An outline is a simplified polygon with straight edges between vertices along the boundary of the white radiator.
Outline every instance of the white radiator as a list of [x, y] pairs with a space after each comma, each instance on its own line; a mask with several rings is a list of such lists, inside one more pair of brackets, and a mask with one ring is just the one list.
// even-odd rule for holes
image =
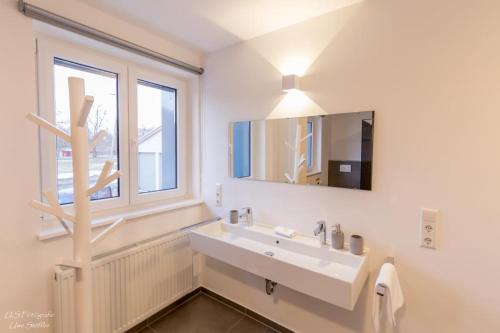
[[[92, 261], [93, 271], [94, 333], [116, 333], [123, 332], [132, 327], [191, 291], [193, 287], [193, 258], [188, 235], [183, 232], [166, 237], [160, 238], [123, 249], [117, 252], [96, 258]], [[74, 333], [74, 290], [75, 270], [70, 268], [66, 269], [56, 268], [54, 280], [55, 308], [55, 333]]]

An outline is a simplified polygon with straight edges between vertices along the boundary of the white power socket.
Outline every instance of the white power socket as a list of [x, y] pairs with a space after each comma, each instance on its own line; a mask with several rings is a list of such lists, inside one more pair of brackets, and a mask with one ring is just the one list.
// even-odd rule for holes
[[222, 205], [222, 184], [218, 183], [216, 183], [216, 205], [217, 207], [221, 207]]
[[430, 209], [422, 208], [420, 216], [420, 246], [426, 248], [436, 249], [436, 230], [438, 218], [439, 211], [434, 209]]

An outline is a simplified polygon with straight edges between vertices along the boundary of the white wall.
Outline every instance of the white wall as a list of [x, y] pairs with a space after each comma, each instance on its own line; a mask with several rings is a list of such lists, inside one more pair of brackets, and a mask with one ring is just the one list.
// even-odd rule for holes
[[[167, 55], [195, 66], [199, 66], [201, 61], [201, 57], [200, 53], [189, 49], [166, 39], [145, 29], [118, 18], [105, 11], [101, 11], [80, 1], [74, 0], [65, 1], [43, 0], [30, 0], [29, 3], [65, 17], [84, 24], [98, 30], [120, 37], [136, 44]], [[12, 2], [12, 0], [8, 0], [5, 2]]]
[[[0, 195], [1, 226], [0, 239], [0, 332], [10, 332], [9, 325], [13, 321], [4, 317], [8, 311], [48, 312], [53, 310], [50, 285], [54, 262], [60, 257], [72, 255], [71, 239], [64, 238], [41, 242], [36, 238], [40, 227], [39, 214], [27, 206], [30, 200], [39, 196], [37, 128], [24, 118], [27, 113], [36, 111], [35, 52], [32, 20], [25, 17], [17, 11], [17, 1], [11, 0], [0, 1], [0, 43], [2, 47], [0, 54], [0, 104], [2, 119], [0, 123], [0, 153], [1, 159], [0, 180], [3, 190]], [[63, 14], [103, 30], [181, 59], [196, 65], [200, 65], [200, 55], [171, 43], [103, 13], [74, 1], [41, 1], [32, 1], [49, 9], [55, 8], [59, 14]], [[125, 226], [96, 249], [97, 252], [163, 233], [178, 227], [205, 219], [209, 214], [204, 206], [198, 206], [127, 222]], [[50, 328], [33, 330], [42, 333], [51, 332]]]
[[[330, 224], [341, 223], [347, 234], [358, 233], [363, 234], [372, 252], [372, 277], [386, 255], [395, 255], [406, 298], [406, 307], [400, 312], [400, 333], [433, 333], [500, 332], [500, 292], [500, 221], [499, 191], [500, 187], [500, 130], [500, 38], [500, 2], [492, 0], [473, 1], [461, 0], [367, 0], [357, 5], [284, 29], [209, 55], [205, 64], [203, 107], [205, 130], [204, 186], [209, 205], [220, 215], [235, 207], [253, 206], [257, 221], [296, 228], [303, 233], [311, 234], [316, 221], [325, 218]], [[297, 55], [310, 59], [316, 57], [303, 76], [301, 86], [309, 97], [328, 113], [376, 110], [373, 188], [372, 192], [333, 188], [297, 186], [227, 178], [227, 130], [228, 121], [265, 118], [280, 101], [280, 64]], [[354, 312], [345, 311], [281, 287], [272, 298], [264, 294], [264, 279], [249, 275], [208, 258], [204, 278], [205, 286], [300, 332], [371, 332], [370, 323], [371, 300], [368, 296], [373, 280], [366, 286]], [[440, 209], [438, 249], [434, 251], [418, 248], [418, 220], [420, 206]], [[222, 182], [224, 189], [224, 207], [215, 209], [215, 182]]]

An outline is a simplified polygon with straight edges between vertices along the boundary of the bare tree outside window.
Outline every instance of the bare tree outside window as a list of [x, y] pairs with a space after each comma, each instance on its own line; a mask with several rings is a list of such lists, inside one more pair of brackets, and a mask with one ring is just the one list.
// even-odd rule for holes
[[[118, 129], [117, 74], [59, 59], [55, 59], [54, 65], [56, 122], [57, 126], [70, 133], [69, 102], [67, 80], [70, 76], [82, 77], [85, 81], [85, 94], [94, 96], [95, 101], [88, 118], [88, 134], [90, 139], [103, 129], [108, 133], [104, 138], [89, 154], [89, 179], [91, 183], [95, 182], [106, 160], [111, 160], [115, 162], [113, 167], [115, 171], [118, 167]], [[71, 154], [71, 145], [58, 138], [56, 142], [57, 164], [57, 182], [59, 202], [63, 204], [73, 203], [73, 180]], [[106, 187], [92, 196], [91, 200], [105, 199], [119, 196], [119, 181], [114, 181]]]

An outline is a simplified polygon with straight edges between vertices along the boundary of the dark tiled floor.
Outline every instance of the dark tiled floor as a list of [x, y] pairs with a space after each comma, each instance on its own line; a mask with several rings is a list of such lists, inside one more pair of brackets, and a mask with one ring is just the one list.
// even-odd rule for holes
[[202, 293], [200, 293], [188, 301], [151, 324], [140, 332], [143, 333], [270, 333], [277, 332], [240, 312]]

